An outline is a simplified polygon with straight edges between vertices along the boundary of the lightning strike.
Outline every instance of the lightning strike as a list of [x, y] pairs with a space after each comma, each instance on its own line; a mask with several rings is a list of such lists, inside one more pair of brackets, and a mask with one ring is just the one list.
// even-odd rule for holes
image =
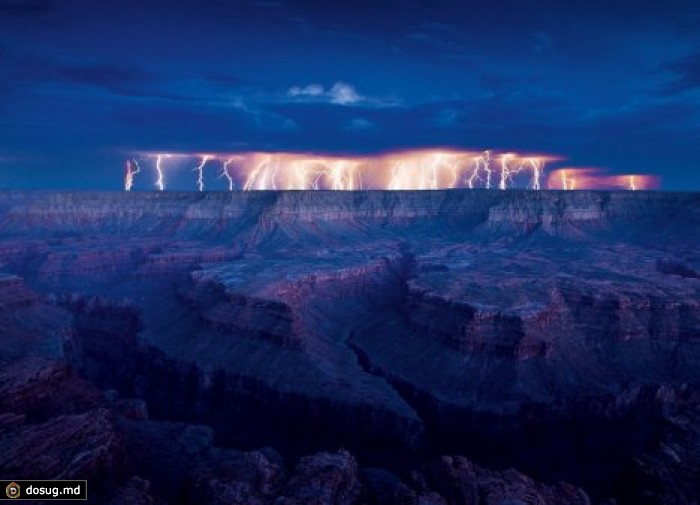
[[169, 155], [158, 154], [156, 158], [155, 167], [157, 174], [157, 179], [155, 185], [159, 191], [164, 191], [165, 187], [164, 179], [164, 175], [162, 166], [162, 162], [163, 158], [169, 157]]
[[582, 189], [606, 189], [617, 190], [624, 189], [632, 191], [636, 191], [642, 189], [652, 189], [658, 186], [658, 179], [652, 176], [635, 174], [625, 175], [614, 175], [606, 174], [603, 169], [591, 168], [564, 168], [555, 170], [550, 175], [548, 184], [550, 188], [560, 188], [565, 190]]
[[575, 179], [571, 178], [569, 178], [567, 174], [567, 170], [561, 170], [561, 181], [562, 185], [561, 189], [566, 190], [574, 190], [575, 188]]
[[131, 191], [134, 181], [134, 176], [140, 172], [140, 167], [136, 159], [126, 160], [125, 166], [125, 170], [124, 187], [125, 191]]
[[200, 159], [200, 163], [192, 170], [197, 173], [197, 183], [198, 191], [202, 192], [204, 190], [203, 169], [207, 162], [213, 158], [211, 155], [203, 155]]
[[[228, 192], [238, 188], [246, 191], [257, 190], [328, 190], [349, 191], [365, 189], [402, 190], [435, 190], [451, 188], [488, 189], [496, 188], [503, 190], [519, 188], [532, 190], [551, 189], [626, 189], [634, 191], [656, 187], [659, 180], [649, 175], [608, 175], [598, 168], [566, 167], [548, 171], [545, 180], [545, 164], [561, 159], [547, 155], [518, 154], [511, 152], [495, 153], [489, 150], [478, 152], [450, 149], [421, 149], [400, 151], [368, 156], [341, 156], [280, 152], [247, 152], [214, 155], [162, 154], [139, 153], [139, 156], [153, 156], [157, 174], [156, 187], [163, 192], [165, 188], [163, 163], [166, 158], [174, 157], [191, 159], [196, 157], [197, 191], [204, 191], [204, 168], [213, 160], [220, 164], [218, 179], [226, 179]], [[135, 158], [129, 158], [125, 164], [124, 187], [127, 192], [133, 188], [134, 176], [141, 170]]]
[[234, 180], [232, 176], [229, 171], [229, 166], [235, 161], [239, 161], [243, 158], [239, 156], [234, 156], [222, 162], [222, 166], [221, 171], [219, 178], [224, 177], [228, 180], [228, 190], [233, 192], [234, 186]]
[[358, 170], [358, 162], [350, 160], [338, 160], [330, 164], [328, 177], [330, 181], [330, 187], [334, 190], [353, 190], [362, 188], [361, 174]]
[[467, 180], [467, 184], [470, 189], [474, 188], [476, 183], [482, 180], [480, 173], [481, 169], [483, 169], [485, 176], [485, 185], [486, 189], [491, 189], [492, 172], [490, 166], [490, 151], [486, 150], [481, 155], [473, 157], [473, 164], [471, 174]]
[[272, 190], [276, 189], [276, 173], [277, 169], [272, 155], [264, 155], [262, 159], [254, 163], [254, 167], [248, 176], [244, 185], [244, 190]]
[[404, 163], [401, 160], [394, 162], [393, 166], [391, 170], [391, 178], [388, 185], [387, 189], [392, 190], [397, 190], [402, 188], [407, 185], [407, 173], [404, 167]]
[[538, 158], [531, 157], [533, 158], [528, 158], [527, 162], [530, 166], [532, 170], [532, 182], [529, 189], [537, 190], [541, 190], [541, 181], [543, 173], [543, 162]]
[[500, 159], [501, 171], [500, 176], [499, 189], [504, 190], [508, 188], [510, 183], [512, 186], [513, 177], [522, 170], [522, 165], [519, 165], [514, 168], [510, 165], [517, 163], [517, 159], [514, 153], [507, 153], [502, 155]]

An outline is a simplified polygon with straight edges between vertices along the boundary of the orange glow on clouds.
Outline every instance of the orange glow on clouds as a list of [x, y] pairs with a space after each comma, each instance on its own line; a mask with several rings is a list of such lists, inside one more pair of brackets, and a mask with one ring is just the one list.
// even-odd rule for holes
[[[218, 178], [225, 178], [228, 190], [356, 190], [374, 189], [395, 190], [431, 190], [455, 188], [476, 189], [617, 189], [641, 190], [658, 187], [658, 179], [652, 176], [636, 175], [617, 176], [605, 174], [602, 170], [593, 168], [561, 168], [549, 171], [546, 166], [561, 159], [551, 155], [488, 151], [474, 151], [435, 148], [398, 151], [374, 155], [354, 156], [311, 154], [283, 152], [244, 152], [232, 154], [187, 154], [143, 153], [142, 158], [150, 161], [155, 170], [157, 189], [165, 190], [165, 174], [168, 163], [192, 162], [192, 170], [197, 174], [193, 186], [200, 191], [204, 191], [204, 171], [215, 171]], [[136, 171], [128, 171], [125, 189], [131, 189]], [[136, 160], [132, 160], [127, 167], [137, 167]]]
[[604, 170], [597, 168], [569, 168], [554, 169], [548, 176], [547, 188], [551, 189], [572, 190], [601, 189], [622, 190], [647, 190], [659, 188], [659, 180], [657, 176], [633, 174], [623, 175], [614, 175], [606, 174]]

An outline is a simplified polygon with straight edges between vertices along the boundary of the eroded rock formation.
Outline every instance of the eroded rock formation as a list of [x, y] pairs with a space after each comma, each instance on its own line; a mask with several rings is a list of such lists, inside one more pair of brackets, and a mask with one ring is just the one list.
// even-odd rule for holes
[[[100, 434], [85, 432], [85, 444], [103, 440], [106, 452], [127, 458], [151, 449], [153, 455], [132, 461], [143, 468], [137, 481], [116, 472], [103, 497], [116, 490], [142, 500], [179, 500], [165, 491], [168, 476], [188, 476], [186, 492], [252, 501], [284, 496], [287, 504], [307, 501], [311, 488], [339, 500], [376, 500], [388, 495], [397, 503], [469, 503], [475, 490], [479, 504], [515, 499], [536, 503], [581, 498], [577, 488], [536, 482], [519, 474], [484, 469], [514, 467], [548, 483], [569, 480], [599, 499], [618, 493], [619, 481], [665, 425], [664, 416], [697, 403], [700, 374], [700, 235], [700, 198], [697, 194], [493, 191], [367, 192], [141, 193], [0, 193], [0, 359], [7, 362], [42, 356], [62, 365], [37, 368], [37, 381], [72, 384], [84, 380], [123, 399], [100, 400], [87, 389], [65, 397], [38, 389], [18, 371], [5, 377], [2, 424], [28, 442], [60, 425], [66, 431], [87, 424], [100, 427]], [[99, 474], [118, 462], [97, 458], [87, 468]], [[471, 484], [460, 491], [445, 483], [463, 473]], [[249, 452], [265, 446], [276, 447], [288, 464], [269, 454]], [[56, 470], [70, 454], [59, 450], [47, 468]], [[461, 453], [471, 458], [448, 463], [440, 455]], [[314, 469], [317, 461], [335, 461], [327, 472]], [[172, 439], [185, 441], [178, 450], [166, 448]], [[425, 464], [437, 459], [444, 475]], [[307, 461], [290, 472], [289, 461]], [[222, 474], [216, 462], [231, 461]]]

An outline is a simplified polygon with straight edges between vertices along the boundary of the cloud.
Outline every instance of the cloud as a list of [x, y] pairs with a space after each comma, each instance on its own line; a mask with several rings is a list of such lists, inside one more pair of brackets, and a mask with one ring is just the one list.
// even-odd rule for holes
[[140, 65], [119, 60], [103, 60], [66, 58], [52, 59], [25, 52], [10, 51], [0, 46], [0, 74], [14, 75], [12, 80], [0, 81], [0, 102], [10, 94], [22, 94], [37, 87], [57, 97], [74, 99], [92, 97], [97, 93], [102, 100], [133, 100], [142, 102], [163, 101], [189, 102], [197, 105], [216, 104], [227, 106], [256, 83], [252, 79], [229, 73], [208, 73], [184, 76], [172, 75], [164, 76]]
[[225, 87], [237, 87], [248, 86], [256, 83], [256, 81], [248, 77], [237, 74], [218, 72], [212, 72], [197, 76], [197, 80], [218, 86]]
[[371, 130], [376, 128], [376, 124], [373, 122], [363, 118], [353, 118], [348, 122], [347, 126], [347, 130], [354, 131], [364, 131]]
[[299, 96], [319, 96], [324, 95], [325, 91], [323, 86], [319, 84], [311, 84], [304, 87], [294, 86], [289, 89], [288, 94], [290, 96], [296, 97]]
[[356, 103], [365, 99], [360, 95], [359, 95], [353, 86], [340, 82], [336, 82], [328, 93], [331, 98], [331, 102], [343, 105]]
[[700, 52], [698, 52], [668, 63], [664, 65], [663, 70], [671, 72], [674, 76], [674, 80], [661, 91], [661, 95], [670, 95], [677, 94], [692, 90], [700, 89]]
[[463, 119], [464, 113], [461, 109], [453, 107], [447, 107], [439, 109], [435, 115], [434, 122], [435, 125], [441, 127], [451, 127], [459, 125], [460, 121]]
[[57, 69], [57, 73], [68, 82], [85, 85], [103, 88], [115, 92], [119, 92], [125, 87], [139, 85], [145, 82], [154, 80], [155, 76], [144, 70], [138, 67], [117, 65], [99, 63], [97, 64], [85, 64], [65, 66]]
[[353, 105], [365, 101], [365, 97], [359, 94], [354, 86], [343, 82], [338, 81], [327, 89], [322, 84], [311, 84], [304, 86], [294, 86], [289, 89], [287, 95], [291, 97], [308, 99], [319, 102], [326, 102], [341, 105]]
[[58, 92], [63, 95], [66, 90], [84, 92], [85, 87], [107, 92], [113, 95], [128, 96], [150, 95], [158, 91], [159, 79], [157, 75], [139, 66], [128, 63], [108, 61], [82, 60], [55, 60], [20, 51], [4, 51], [0, 56], [0, 73], [4, 72], [13, 75], [13, 79], [6, 81], [6, 85], [17, 91], [23, 91], [40, 86], [46, 89], [57, 86], [63, 88]]

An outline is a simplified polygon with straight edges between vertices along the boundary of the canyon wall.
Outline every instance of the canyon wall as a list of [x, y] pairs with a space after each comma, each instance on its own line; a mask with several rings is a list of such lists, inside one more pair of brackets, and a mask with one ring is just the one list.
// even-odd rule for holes
[[249, 450], [270, 444], [292, 458], [320, 450], [351, 449], [363, 463], [404, 471], [426, 459], [457, 451], [496, 467], [515, 465], [543, 480], [569, 479], [597, 496], [609, 495], [629, 460], [650, 441], [665, 411], [697, 402], [700, 367], [700, 195], [694, 193], [446, 190], [426, 191], [176, 193], [0, 192], [0, 351], [5, 360], [34, 355], [63, 360], [96, 386], [145, 400], [154, 419], [209, 425], [218, 444]]

